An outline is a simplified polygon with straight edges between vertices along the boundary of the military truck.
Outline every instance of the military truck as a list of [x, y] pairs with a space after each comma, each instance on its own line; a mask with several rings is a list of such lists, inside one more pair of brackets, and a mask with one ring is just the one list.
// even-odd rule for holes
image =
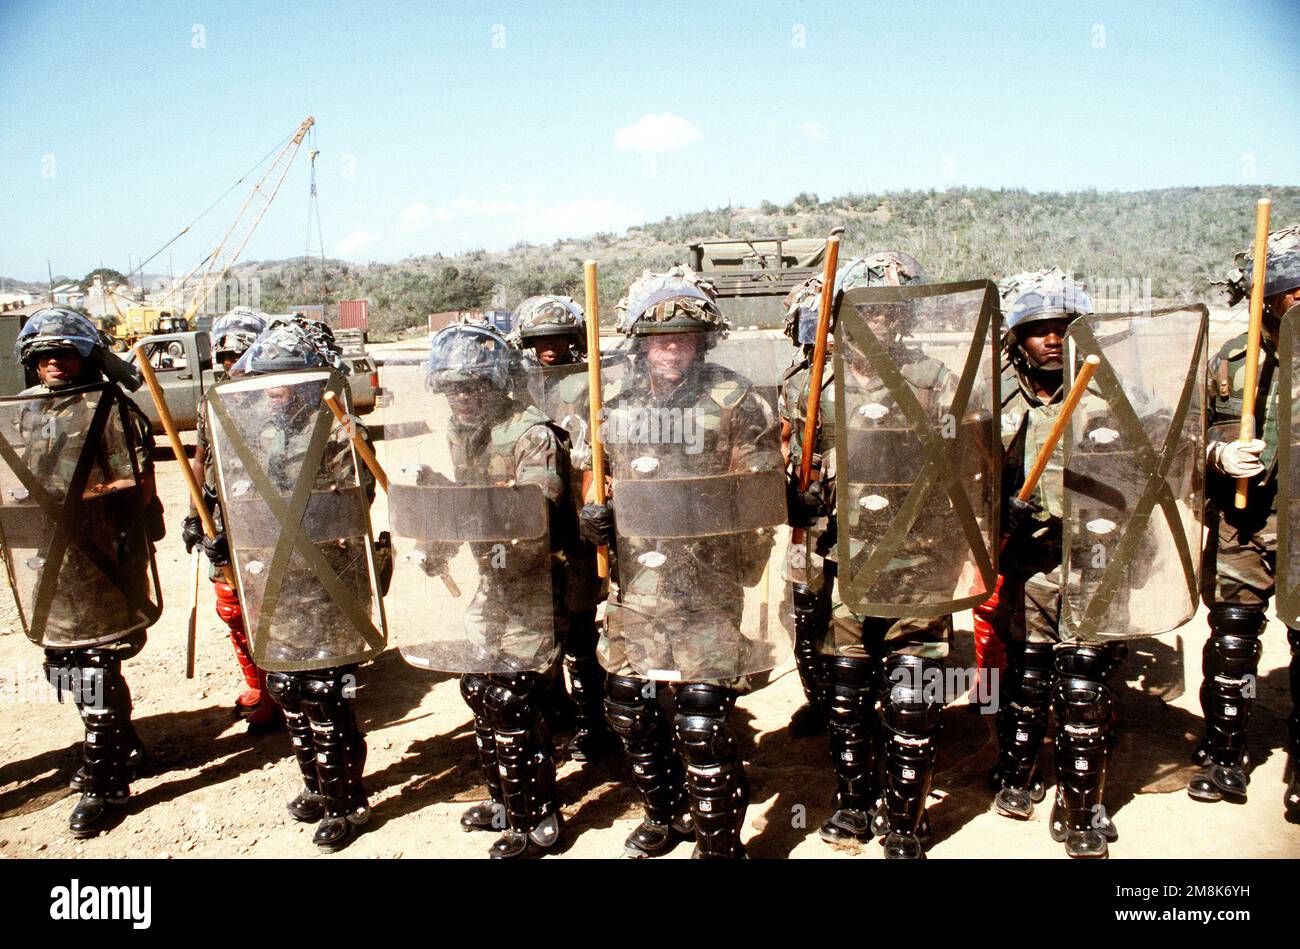
[[780, 327], [785, 311], [782, 301], [791, 289], [822, 270], [826, 248], [826, 238], [792, 238], [778, 237], [700, 241], [688, 245], [688, 260], [692, 268], [715, 285], [723, 311], [735, 328], [753, 326], [764, 328]]

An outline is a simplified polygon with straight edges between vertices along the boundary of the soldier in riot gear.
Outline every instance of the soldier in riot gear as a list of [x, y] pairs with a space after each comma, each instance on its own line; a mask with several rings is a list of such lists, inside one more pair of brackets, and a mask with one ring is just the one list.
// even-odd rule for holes
[[[773, 667], [775, 654], [746, 624], [753, 590], [767, 574], [773, 528], [785, 515], [776, 413], [754, 381], [725, 364], [744, 353], [719, 342], [727, 327], [710, 286], [684, 267], [666, 273], [644, 273], [620, 304], [620, 328], [631, 340], [630, 360], [604, 388], [606, 419], [602, 436], [614, 482], [609, 504], [587, 504], [580, 513], [580, 530], [592, 544], [609, 546], [616, 564], [619, 600], [608, 604], [600, 654], [609, 673], [606, 706], [610, 727], [621, 738], [646, 815], [626, 841], [624, 853], [634, 857], [658, 857], [682, 839], [696, 838], [695, 857], [742, 858], [740, 833], [748, 797], [748, 784], [728, 718], [748, 674]], [[672, 727], [659, 702], [660, 684], [676, 681]], [[735, 498], [732, 511], [715, 508], [718, 496]], [[704, 485], [723, 486], [716, 494]]]
[[266, 671], [266, 688], [285, 716], [305, 788], [287, 807], [294, 820], [318, 824], [312, 840], [325, 853], [343, 849], [369, 819], [370, 810], [362, 780], [367, 746], [353, 711], [357, 667], [383, 650], [382, 561], [369, 535], [368, 508], [374, 496], [374, 479], [356, 460], [350, 436], [321, 402], [327, 391], [346, 398], [346, 383], [305, 333], [284, 325], [264, 330], [230, 369], [230, 379], [211, 389], [206, 407], [225, 531], [204, 547], [215, 566], [234, 562], [253, 660]]
[[[230, 639], [247, 687], [236, 699], [234, 710], [236, 715], [246, 721], [251, 732], [275, 727], [279, 720], [278, 707], [266, 691], [264, 670], [258, 668], [252, 660], [237, 590], [227, 582], [218, 567], [210, 563], [209, 578], [214, 588], [217, 614], [228, 627]], [[218, 378], [223, 378], [266, 328], [265, 316], [247, 307], [238, 307], [214, 321], [211, 331], [213, 357], [221, 368]], [[196, 429], [196, 449], [192, 465], [196, 478], [204, 487], [204, 498], [220, 532], [221, 514], [218, 504], [205, 401], [200, 404]], [[188, 553], [199, 545], [211, 556], [215, 551], [205, 536], [199, 515], [191, 502], [190, 511], [182, 522], [181, 537]]]
[[[468, 809], [461, 818], [462, 829], [501, 831], [488, 853], [494, 859], [537, 858], [553, 850], [564, 826], [555, 787], [555, 754], [541, 705], [560, 669], [552, 619], [563, 612], [564, 574], [562, 530], [577, 520], [569, 495], [570, 475], [566, 433], [531, 402], [528, 371], [519, 366], [519, 356], [493, 327], [457, 323], [442, 330], [432, 338], [422, 395], [390, 374], [395, 404], [407, 403], [410, 419], [446, 418], [445, 437], [415, 439], [413, 465], [388, 464], [406, 484], [391, 487], [390, 516], [397, 539], [414, 538], [413, 558], [429, 578], [442, 577], [454, 598], [424, 628], [404, 631], [403, 657], [412, 664], [461, 674], [461, 694], [473, 713], [476, 743], [490, 798]], [[477, 587], [466, 605], [459, 588]], [[387, 444], [397, 458], [401, 444]], [[438, 595], [437, 584], [424, 595]]]
[[27, 636], [45, 649], [44, 672], [61, 697], [69, 692], [85, 723], [84, 763], [70, 783], [82, 794], [68, 821], [73, 837], [92, 837], [109, 823], [110, 807], [126, 802], [133, 773], [143, 760], [143, 747], [130, 721], [132, 701], [120, 664], [143, 649], [147, 629], [161, 614], [161, 599], [153, 558], [153, 542], [163, 537], [161, 507], [154, 490], [149, 421], [103, 372], [104, 348], [100, 335], [84, 316], [60, 307], [45, 307], [32, 314], [16, 340], [15, 359], [36, 373], [40, 382], [2, 404], [0, 526], [11, 584]]
[[[1273, 594], [1277, 549], [1277, 479], [1279, 374], [1277, 345], [1282, 316], [1300, 301], [1300, 224], [1269, 234], [1265, 274], [1263, 321], [1255, 412], [1256, 439], [1244, 441], [1238, 438], [1246, 370], [1246, 334], [1227, 341], [1209, 363], [1208, 389], [1211, 438], [1206, 454], [1209, 541], [1205, 548], [1204, 601], [1209, 608], [1210, 637], [1204, 648], [1200, 697], [1207, 731], [1194, 756], [1201, 766], [1189, 783], [1188, 794], [1197, 801], [1245, 801], [1249, 777], [1246, 739], [1268, 603]], [[1300, 686], [1300, 631], [1288, 623], [1293, 711], [1289, 720], [1290, 778], [1284, 801], [1289, 819], [1300, 820]], [[1226, 283], [1230, 305], [1250, 296], [1253, 262], [1245, 252], [1237, 255], [1238, 268]], [[1237, 478], [1249, 478], [1246, 509], [1238, 511], [1233, 502]]]
[[[842, 588], [818, 643], [818, 690], [838, 783], [832, 813], [818, 832], [832, 846], [855, 846], [882, 832], [887, 858], [922, 858], [929, 828], [924, 803], [930, 792], [943, 700], [932, 685], [943, 667], [953, 623], [949, 616], [873, 616], [848, 604]], [[957, 377], [943, 363], [909, 342], [911, 303], [878, 303], [862, 310], [867, 325], [914, 394], [931, 424], [936, 424], [957, 391]], [[847, 352], [840, 346], [836, 365], [844, 365], [855, 412], [873, 422], [897, 414], [896, 398], [855, 347]], [[852, 261], [839, 278], [840, 288], [919, 285], [925, 281], [922, 267], [906, 253], [880, 252]], [[822, 487], [815, 495], [829, 500], [823, 510], [840, 521], [839, 503], [856, 502], [843, 514], [854, 524], [893, 515], [891, 503], [875, 489], [856, 499], [836, 490], [836, 468], [823, 470]], [[820, 403], [823, 456], [832, 456], [837, 436], [835, 385]], [[923, 525], [924, 515], [910, 530], [917, 536], [944, 534], [940, 525]], [[888, 464], [888, 459], [876, 458], [859, 462], [856, 467]], [[837, 572], [831, 539], [828, 573]], [[895, 576], [896, 585], [910, 584], [904, 576]], [[855, 417], [853, 429], [863, 424]]]
[[[597, 760], [608, 751], [612, 737], [607, 729], [603, 708], [606, 675], [595, 654], [598, 637], [596, 610], [605, 593], [605, 586], [597, 573], [594, 547], [577, 536], [576, 523], [564, 534], [564, 560], [562, 608], [555, 616], [556, 630], [562, 645], [573, 700], [564, 691], [564, 675], [556, 675], [552, 703], [571, 710], [575, 727], [567, 751], [575, 761]], [[544, 393], [539, 407], [568, 434], [571, 450], [578, 453], [586, 442], [588, 387], [585, 356], [586, 332], [583, 310], [570, 298], [550, 295], [529, 297], [514, 310], [509, 342], [540, 369]], [[573, 463], [570, 491], [574, 499], [582, 497], [581, 468]]]
[[1015, 496], [1059, 412], [1064, 394], [1064, 339], [1070, 322], [1093, 309], [1086, 293], [1057, 268], [1024, 282], [1007, 315], [1004, 342], [1011, 366], [1004, 372], [1002, 413], [1004, 525], [1003, 578], [999, 609], [1012, 612], [1014, 619], [997, 627], [1012, 630], [997, 716], [1000, 755], [991, 777], [998, 814], [1027, 820], [1046, 789], [1036, 775], [1038, 754], [1048, 731], [1051, 709], [1057, 711], [1056, 764], [1058, 788], [1051, 821], [1052, 836], [1074, 857], [1103, 856], [1118, 833], [1100, 805], [1107, 764], [1113, 744], [1113, 697], [1106, 680], [1116, 668], [1119, 651], [1102, 645], [1060, 642], [1062, 446], [1058, 445], [1031, 501], [1022, 502]]
[[[808, 380], [816, 337], [822, 287], [822, 277], [814, 275], [790, 292], [784, 302], [787, 308], [783, 331], [798, 349], [790, 366], [785, 370], [778, 401], [783, 449], [790, 471], [790, 524], [808, 529], [808, 542], [791, 546], [787, 559], [796, 666], [807, 702], [792, 714], [790, 730], [796, 736], [825, 733], [824, 711], [817, 701], [818, 642], [824, 638], [830, 621], [834, 563], [833, 555], [834, 533], [827, 530], [825, 486], [822, 478], [814, 478], [806, 496], [800, 496], [798, 484], [808, 392]], [[883, 252], [858, 257], [839, 269], [836, 279], [836, 293], [859, 286], [901, 286], [925, 282], [921, 266], [909, 255], [897, 252]], [[833, 368], [829, 359], [823, 368], [823, 389], [814, 472], [824, 472], [830, 461], [834, 441]]]

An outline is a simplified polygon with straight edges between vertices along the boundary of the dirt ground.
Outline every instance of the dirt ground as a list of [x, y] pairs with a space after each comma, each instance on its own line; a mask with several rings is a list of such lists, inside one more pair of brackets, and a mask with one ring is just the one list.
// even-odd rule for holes
[[[158, 561], [167, 607], [142, 653], [124, 666], [135, 700], [134, 719], [151, 757], [115, 827], [91, 840], [71, 839], [65, 822], [76, 800], [66, 781], [78, 765], [81, 724], [72, 705], [58, 705], [41, 679], [41, 652], [23, 636], [8, 590], [0, 593], [0, 728], [7, 748], [0, 760], [0, 855], [12, 857], [322, 857], [310, 841], [311, 827], [293, 822], [283, 809], [300, 787], [286, 732], [250, 736], [229, 710], [242, 681], [206, 579], [201, 587], [196, 679], [183, 677], [190, 563], [177, 536], [186, 497], [176, 464], [158, 452], [159, 482], [171, 533], [160, 545]], [[1203, 613], [1177, 632], [1134, 643], [1117, 696], [1121, 733], [1104, 800], [1122, 835], [1110, 850], [1114, 857], [1300, 857], [1300, 827], [1283, 821], [1286, 716], [1290, 710], [1285, 629], [1274, 620], [1266, 632], [1250, 735], [1253, 770], [1249, 803], [1205, 805], [1190, 800], [1184, 791], [1201, 722], [1196, 694], [1206, 627]], [[459, 831], [460, 810], [483, 796], [469, 715], [453, 677], [412, 669], [391, 649], [362, 671], [357, 713], [370, 745], [366, 776], [375, 816], [363, 834], [336, 858], [410, 856], [484, 858], [493, 837]], [[790, 738], [785, 726], [803, 696], [789, 662], [765, 686], [740, 699], [734, 719], [753, 790], [743, 836], [753, 858], [881, 859], [881, 848], [872, 843], [854, 854], [830, 849], [815, 830], [828, 813], [833, 786], [825, 740]], [[945, 709], [938, 770], [929, 806], [934, 830], [930, 858], [1066, 857], [1048, 835], [1046, 804], [1026, 823], [995, 816], [985, 778], [997, 752], [992, 718], [976, 714], [962, 701]], [[596, 765], [561, 764], [558, 783], [567, 829], [554, 857], [615, 858], [640, 816], [621, 757]], [[961, 614], [953, 665], [973, 666], [969, 614]], [[686, 859], [691, 847], [680, 846], [666, 859]]]

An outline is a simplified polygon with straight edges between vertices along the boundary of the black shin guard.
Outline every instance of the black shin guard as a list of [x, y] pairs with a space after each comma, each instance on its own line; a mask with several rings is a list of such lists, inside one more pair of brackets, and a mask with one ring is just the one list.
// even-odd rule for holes
[[504, 831], [506, 827], [503, 795], [494, 734], [486, 699], [489, 681], [485, 675], [465, 674], [460, 679], [460, 692], [473, 714], [476, 745], [481, 769], [490, 800], [471, 806], [461, 817], [461, 825], [464, 830], [490, 830]]
[[844, 809], [866, 813], [874, 806], [879, 795], [878, 773], [881, 736], [876, 708], [881, 667], [876, 659], [843, 656], [820, 657], [820, 673], [818, 679], [819, 703], [826, 716], [828, 743], [837, 785], [833, 806], [836, 811]]
[[338, 850], [352, 838], [352, 827], [364, 824], [369, 819], [369, 809], [361, 779], [365, 756], [365, 741], [356, 724], [350, 692], [354, 685], [355, 667], [341, 667], [294, 674], [299, 678], [300, 700], [309, 720], [316, 754], [318, 786], [323, 799], [325, 815], [313, 838], [324, 851]]
[[824, 593], [815, 592], [804, 584], [794, 584], [792, 588], [794, 631], [794, 657], [806, 704], [796, 711], [791, 723], [792, 733], [797, 737], [817, 734], [824, 730], [826, 710], [819, 704], [819, 644], [824, 637], [830, 617], [830, 597]]
[[920, 858], [924, 853], [918, 836], [921, 832], [936, 759], [940, 716], [943, 706], [942, 683], [943, 662], [909, 655], [893, 655], [886, 661], [884, 686], [887, 690], [882, 699], [882, 718], [886, 734], [885, 751], [886, 776], [885, 801], [890, 833], [884, 842], [888, 858]]
[[508, 831], [493, 847], [492, 856], [509, 857], [538, 855], [555, 844], [559, 833], [559, 809], [555, 786], [554, 751], [537, 701], [544, 678], [535, 673], [525, 672], [512, 675], [491, 675], [485, 699], [492, 728]]
[[46, 649], [44, 669], [47, 678], [59, 691], [61, 699], [65, 690], [69, 692], [82, 719], [85, 731], [81, 777], [82, 796], [70, 816], [69, 827], [74, 837], [92, 836], [103, 826], [107, 804], [123, 803], [129, 795], [129, 758], [137, 740], [130, 724], [131, 702], [129, 690], [121, 673], [121, 658], [111, 650], [86, 648], [72, 650]]
[[743, 856], [740, 835], [749, 795], [748, 784], [727, 719], [736, 701], [735, 690], [708, 683], [686, 683], [679, 687], [676, 695], [674, 739], [686, 766], [686, 781], [697, 841], [696, 857], [729, 859]]
[[611, 740], [606, 725], [604, 703], [607, 675], [595, 655], [598, 636], [594, 611], [570, 614], [570, 627], [564, 646], [564, 664], [570, 680], [570, 690], [575, 708], [574, 733], [568, 750], [575, 760], [590, 760], [600, 757]]
[[1005, 685], [996, 715], [999, 744], [999, 754], [994, 777], [997, 788], [997, 811], [1007, 816], [1027, 819], [1032, 813], [1031, 787], [1039, 753], [1047, 732], [1054, 677], [1053, 645], [1049, 643], [1029, 643], [1008, 649], [1008, 666], [1003, 681]]
[[1057, 781], [1057, 796], [1052, 819], [1052, 836], [1065, 844], [1070, 856], [1106, 856], [1106, 840], [1114, 839], [1115, 833], [1103, 806], [1106, 771], [1112, 746], [1111, 733], [1114, 718], [1112, 693], [1105, 680], [1109, 665], [1106, 651], [1100, 646], [1079, 645], [1057, 650], [1055, 658], [1057, 680], [1054, 690], [1054, 706], [1057, 718], [1057, 733], [1054, 758]]
[[281, 672], [267, 673], [266, 684], [267, 690], [282, 711], [290, 735], [295, 758], [303, 780], [304, 790], [286, 806], [293, 819], [308, 823], [317, 822], [324, 814], [324, 801], [320, 791], [311, 724], [302, 707], [299, 680], [293, 674]]
[[1210, 611], [1211, 634], [1203, 649], [1203, 678], [1200, 695], [1206, 730], [1204, 748], [1206, 760], [1189, 784], [1188, 794], [1197, 800], [1214, 801], [1224, 798], [1245, 801], [1247, 777], [1244, 767], [1249, 716], [1253, 700], [1253, 684], [1262, 650], [1259, 638], [1267, 621], [1262, 609], [1218, 604]]
[[670, 825], [687, 810], [683, 763], [673, 747], [667, 719], [654, 696], [654, 685], [647, 680], [611, 674], [607, 682], [606, 715], [610, 728], [621, 740], [632, 771], [632, 780], [643, 801], [647, 819], [655, 824]]

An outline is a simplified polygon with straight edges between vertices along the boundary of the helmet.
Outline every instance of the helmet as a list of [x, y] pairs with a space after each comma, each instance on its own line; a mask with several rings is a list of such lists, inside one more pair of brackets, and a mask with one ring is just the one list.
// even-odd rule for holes
[[[1267, 240], [1264, 297], [1266, 298], [1300, 287], [1300, 225], [1294, 225], [1270, 233]], [[1230, 273], [1227, 279], [1215, 284], [1225, 288], [1230, 306], [1250, 295], [1253, 269], [1252, 249], [1235, 254], [1236, 269]]]
[[569, 297], [553, 295], [542, 295], [527, 298], [515, 308], [512, 318], [512, 329], [507, 341], [518, 348], [523, 348], [529, 339], [546, 336], [560, 335], [572, 337], [579, 346], [586, 338], [585, 320], [582, 308]]
[[926, 278], [923, 269], [916, 259], [905, 253], [894, 251], [873, 252], [857, 258], [838, 270], [835, 290], [839, 292], [860, 287], [883, 286], [902, 286], [926, 283]]
[[28, 364], [38, 353], [72, 348], [87, 360], [102, 343], [99, 332], [88, 318], [67, 308], [47, 305], [32, 313], [16, 339], [14, 353], [19, 363]]
[[342, 358], [342, 349], [336, 342], [331, 329], [323, 322], [308, 319], [299, 312], [289, 316], [281, 315], [270, 318], [267, 329], [283, 329], [298, 335], [317, 351], [322, 359], [324, 365], [330, 365], [344, 374], [348, 374], [348, 366]]
[[264, 374], [311, 368], [321, 368], [330, 364], [316, 347], [303, 335], [286, 326], [272, 326], [256, 338], [231, 369], [231, 376]]
[[512, 352], [507, 341], [496, 329], [485, 324], [460, 323], [448, 326], [436, 333], [431, 340], [429, 361], [427, 365], [426, 384], [429, 388], [454, 387], [476, 381], [486, 382], [503, 393], [507, 391], [512, 369]]
[[1012, 303], [1010, 311], [1006, 316], [1007, 328], [1012, 330], [1032, 322], [1062, 318], [1071, 319], [1080, 315], [1091, 314], [1093, 310], [1089, 296], [1068, 276], [1054, 268], [1036, 280], [1027, 280], [1018, 285], [1019, 292]]
[[691, 269], [679, 265], [662, 274], [646, 270], [629, 288], [625, 296], [617, 305], [620, 330], [630, 337], [667, 333], [714, 331], [730, 328], [716, 302], [716, 292], [712, 284]]
[[[835, 289], [837, 293], [860, 287], [885, 286], [901, 286], [924, 283], [925, 277], [922, 267], [913, 257], [902, 252], [882, 251], [856, 258], [837, 271]], [[812, 345], [815, 341], [822, 287], [822, 276], [814, 276], [809, 278], [786, 297], [787, 312], [785, 322], [785, 332], [797, 345]]]
[[237, 307], [214, 321], [210, 333], [213, 343], [213, 351], [219, 357], [224, 353], [232, 353], [237, 357], [245, 352], [266, 328], [266, 317], [248, 307]]

